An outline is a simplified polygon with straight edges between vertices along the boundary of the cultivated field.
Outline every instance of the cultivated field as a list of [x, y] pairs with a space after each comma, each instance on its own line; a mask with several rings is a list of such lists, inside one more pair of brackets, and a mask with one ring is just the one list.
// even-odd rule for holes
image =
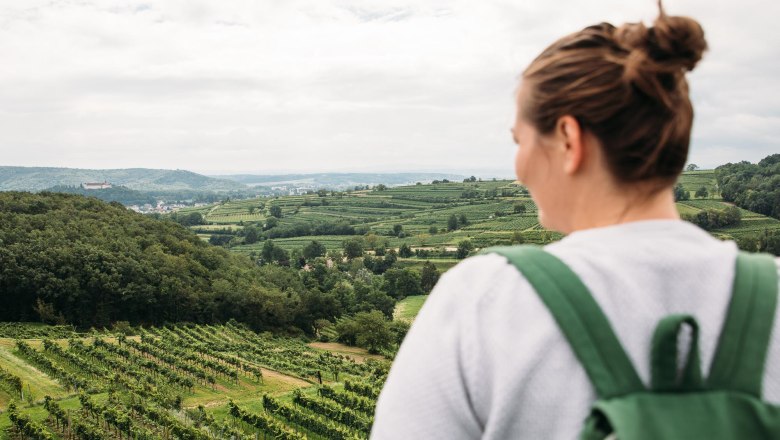
[[239, 324], [231, 323], [222, 326], [184, 325], [133, 330], [134, 336], [97, 332], [85, 334], [72, 332], [66, 327], [46, 327], [17, 324], [0, 325], [0, 434], [10, 427], [23, 438], [133, 439], [250, 439], [263, 438], [286, 439], [343, 439], [366, 438], [371, 427], [375, 402], [388, 368], [387, 362], [360, 349], [325, 343], [313, 348], [300, 340], [255, 333]]
[[[318, 194], [234, 201], [198, 208], [211, 225], [194, 227], [205, 240], [211, 236], [206, 228], [241, 227], [251, 224], [263, 227], [269, 216], [269, 208], [275, 205], [281, 208], [282, 216], [274, 228], [313, 228], [324, 223], [343, 223], [355, 228], [355, 235], [321, 235], [297, 234], [273, 238], [274, 244], [289, 251], [302, 248], [313, 240], [320, 242], [329, 250], [340, 250], [345, 241], [357, 235], [364, 238], [369, 254], [376, 245], [397, 248], [406, 243], [413, 250], [447, 251], [455, 249], [462, 240], [470, 240], [476, 248], [514, 243], [519, 238], [526, 243], [547, 243], [561, 238], [560, 234], [546, 230], [539, 225], [535, 206], [524, 187], [511, 181], [477, 181], [440, 183], [346, 192], [325, 192]], [[714, 172], [706, 170], [685, 172], [679, 181], [692, 198], [676, 205], [682, 215], [693, 215], [705, 209], [721, 209], [730, 206], [720, 199]], [[768, 229], [780, 229], [780, 221], [742, 209], [743, 220], [740, 225], [711, 231], [714, 235], [727, 240]], [[251, 244], [238, 244], [230, 248], [235, 252], [258, 255], [265, 244], [261, 241]], [[695, 198], [694, 193], [703, 186], [708, 190], [708, 198]], [[448, 223], [453, 215], [458, 218], [459, 223], [455, 229]], [[400, 226], [400, 234], [393, 230]]]

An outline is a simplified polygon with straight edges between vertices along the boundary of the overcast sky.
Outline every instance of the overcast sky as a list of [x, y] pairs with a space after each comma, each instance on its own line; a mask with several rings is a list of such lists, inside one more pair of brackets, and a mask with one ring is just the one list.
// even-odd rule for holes
[[[508, 130], [514, 116], [513, 94], [520, 72], [542, 49], [559, 37], [598, 22], [652, 21], [658, 12], [653, 0], [374, 1], [342, 0], [176, 0], [154, 1], [112, 0], [0, 0], [0, 165], [118, 168], [138, 167], [186, 169], [204, 173], [322, 171], [459, 171], [470, 174], [484, 170], [505, 170], [511, 175], [514, 147]], [[755, 161], [780, 150], [780, 47], [780, 1], [669, 0], [664, 3], [669, 14], [694, 16], [702, 23], [711, 49], [690, 79], [696, 114], [690, 161], [706, 168], [737, 160]]]

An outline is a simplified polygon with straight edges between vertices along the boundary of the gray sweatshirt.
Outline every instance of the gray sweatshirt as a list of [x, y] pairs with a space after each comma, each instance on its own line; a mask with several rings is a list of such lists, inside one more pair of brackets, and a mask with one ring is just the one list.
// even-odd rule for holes
[[[371, 439], [576, 439], [596, 395], [586, 375], [548, 310], [522, 275], [501, 256], [485, 255], [469, 258], [444, 274], [421, 310], [400, 349], [378, 401]], [[605, 313], [643, 382], [649, 383], [650, 343], [657, 321], [672, 313], [691, 313], [700, 324], [700, 351], [706, 378], [730, 298], [737, 248], [733, 242], [721, 241], [688, 222], [672, 220], [650, 220], [578, 231], [545, 248], [566, 263], [582, 280]], [[776, 318], [764, 377], [763, 398], [780, 405], [780, 318]]]

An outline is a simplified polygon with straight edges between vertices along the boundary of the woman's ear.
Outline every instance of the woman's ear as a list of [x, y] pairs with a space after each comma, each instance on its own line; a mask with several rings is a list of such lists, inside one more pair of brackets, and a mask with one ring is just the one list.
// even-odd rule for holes
[[559, 138], [562, 142], [563, 150], [563, 171], [567, 174], [571, 175], [576, 173], [582, 168], [586, 153], [586, 147], [584, 141], [584, 135], [577, 119], [570, 115], [566, 115], [559, 118], [556, 129]]

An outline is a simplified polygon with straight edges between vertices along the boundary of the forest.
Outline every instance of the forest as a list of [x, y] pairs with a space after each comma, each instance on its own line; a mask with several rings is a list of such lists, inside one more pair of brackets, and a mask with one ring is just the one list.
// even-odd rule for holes
[[102, 189], [98, 191], [85, 189], [81, 186], [69, 185], [57, 185], [44, 190], [48, 192], [56, 192], [81, 195], [83, 196], [94, 197], [108, 202], [113, 201], [119, 202], [123, 205], [141, 205], [148, 204], [153, 205], [157, 203], [156, 198], [149, 194], [139, 191], [133, 190], [123, 186], [115, 186], [110, 188]]
[[[311, 250], [303, 260], [310, 270], [276, 264], [258, 265], [248, 258], [209, 244], [175, 221], [157, 219], [132, 212], [117, 203], [106, 203], [93, 198], [57, 193], [2, 192], [0, 198], [0, 291], [4, 306], [0, 310], [0, 321], [41, 321], [56, 324], [69, 323], [81, 328], [106, 327], [118, 321], [126, 321], [133, 325], [157, 325], [169, 322], [220, 323], [235, 319], [257, 331], [270, 330], [292, 333], [313, 334], [323, 321], [332, 322], [343, 315], [378, 310], [386, 319], [391, 316], [396, 299], [403, 298], [408, 280], [417, 287], [413, 292], [421, 293], [419, 275], [415, 278], [410, 270], [396, 269], [388, 280], [365, 267], [361, 260], [350, 260], [328, 265], [322, 251]], [[269, 250], [268, 259], [276, 255]]]
[[715, 173], [722, 197], [725, 201], [731, 202], [744, 209], [780, 219], [780, 154], [773, 154], [763, 159], [756, 164], [744, 161], [735, 164], [729, 163], [716, 168]]

